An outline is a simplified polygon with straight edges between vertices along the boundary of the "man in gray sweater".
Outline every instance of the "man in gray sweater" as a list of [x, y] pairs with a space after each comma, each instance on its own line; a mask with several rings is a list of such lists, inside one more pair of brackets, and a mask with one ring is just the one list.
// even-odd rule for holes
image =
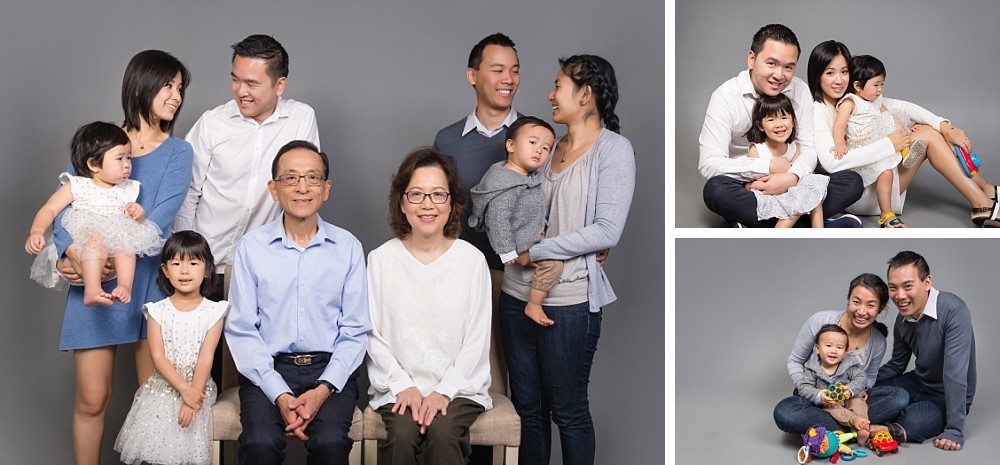
[[[893, 349], [891, 360], [879, 369], [877, 385], [899, 386], [909, 392], [910, 404], [899, 416], [898, 423], [906, 432], [898, 441], [922, 442], [933, 437], [935, 447], [946, 450], [960, 450], [964, 442], [964, 425], [974, 397], [976, 384], [975, 344], [970, 311], [964, 302], [956, 295], [933, 288], [928, 264], [920, 254], [904, 250], [890, 260], [887, 274], [890, 297], [900, 312], [894, 323]], [[904, 373], [912, 355], [916, 357], [914, 369]]]

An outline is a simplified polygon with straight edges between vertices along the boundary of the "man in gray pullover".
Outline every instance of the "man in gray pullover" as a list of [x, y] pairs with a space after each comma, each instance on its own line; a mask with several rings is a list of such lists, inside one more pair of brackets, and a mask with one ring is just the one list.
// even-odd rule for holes
[[[890, 298], [899, 310], [894, 326], [892, 359], [878, 370], [877, 384], [902, 387], [910, 394], [910, 405], [899, 415], [898, 422], [907, 433], [899, 441], [922, 442], [933, 437], [935, 447], [946, 450], [960, 450], [964, 442], [964, 425], [974, 397], [976, 386], [975, 344], [970, 311], [964, 302], [956, 295], [933, 288], [928, 264], [922, 256], [914, 252], [902, 251], [890, 260], [887, 274]], [[904, 373], [912, 354], [916, 364], [912, 371]]]

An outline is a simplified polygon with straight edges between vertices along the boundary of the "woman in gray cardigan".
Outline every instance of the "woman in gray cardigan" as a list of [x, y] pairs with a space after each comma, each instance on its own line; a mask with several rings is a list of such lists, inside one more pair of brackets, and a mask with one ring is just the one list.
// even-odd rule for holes
[[[884, 424], [895, 419], [908, 403], [909, 395], [902, 388], [883, 386], [873, 387], [886, 349], [887, 328], [875, 318], [884, 310], [888, 302], [888, 287], [882, 279], [875, 274], [863, 273], [850, 282], [847, 310], [820, 311], [811, 316], [801, 329], [787, 361], [789, 375], [794, 385], [800, 386], [804, 377], [804, 365], [808, 359], [816, 356], [813, 349], [815, 336], [824, 324], [836, 324], [847, 332], [849, 340], [848, 355], [859, 357], [863, 362], [867, 380], [869, 419], [873, 424]], [[814, 425], [819, 424], [831, 431], [841, 428], [834, 418], [819, 405], [794, 394], [779, 402], [774, 410], [774, 420], [780, 430], [801, 435]], [[890, 433], [899, 434], [895, 424], [890, 424]]]
[[[567, 125], [567, 133], [557, 144], [548, 164], [543, 170], [542, 185], [549, 207], [546, 237], [517, 258], [516, 265], [506, 268], [500, 299], [500, 321], [504, 350], [508, 362], [512, 401], [522, 421], [519, 463], [526, 465], [548, 464], [551, 447], [551, 421], [559, 427], [564, 464], [592, 464], [594, 460], [595, 438], [587, 393], [591, 367], [600, 333], [602, 307], [614, 301], [616, 297], [597, 259], [598, 252], [615, 246], [620, 238], [632, 199], [635, 180], [634, 152], [630, 142], [619, 134], [619, 123], [614, 111], [619, 96], [613, 67], [603, 58], [590, 55], [578, 55], [561, 60], [554, 90], [548, 96], [553, 112], [553, 122]], [[562, 275], [543, 303], [543, 309], [554, 324], [542, 327], [534, 323], [524, 312], [532, 275], [529, 262], [549, 259], [566, 261]]]

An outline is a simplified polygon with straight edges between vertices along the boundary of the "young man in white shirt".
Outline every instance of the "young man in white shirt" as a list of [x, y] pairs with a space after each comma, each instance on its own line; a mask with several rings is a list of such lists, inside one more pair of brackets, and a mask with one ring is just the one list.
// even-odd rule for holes
[[[247, 232], [277, 219], [281, 213], [280, 206], [271, 199], [267, 187], [272, 162], [279, 148], [293, 140], [305, 140], [319, 147], [318, 130], [314, 110], [306, 104], [281, 97], [286, 87], [288, 72], [288, 53], [273, 36], [252, 35], [233, 45], [231, 87], [234, 99], [202, 114], [185, 138], [194, 148], [193, 176], [187, 195], [175, 219], [174, 228], [178, 230], [195, 230], [207, 238], [221, 273], [232, 264], [236, 246]], [[222, 299], [224, 291], [221, 278], [211, 298]]]
[[[748, 69], [724, 83], [713, 92], [699, 139], [700, 151], [699, 170], [707, 180], [704, 189], [704, 198], [707, 208], [739, 226], [774, 227], [775, 219], [759, 221], [756, 214], [756, 197], [746, 188], [759, 190], [766, 194], [775, 195], [785, 193], [804, 174], [814, 172], [817, 160], [813, 140], [813, 115], [812, 100], [807, 83], [793, 75], [801, 51], [795, 34], [788, 27], [772, 23], [759, 29], [754, 36], [748, 56]], [[746, 157], [749, 145], [745, 134], [751, 127], [751, 110], [761, 94], [771, 96], [784, 94], [792, 100], [795, 110], [800, 155], [793, 164], [783, 158], [769, 160]], [[860, 176], [850, 170], [831, 174], [823, 210], [827, 217], [837, 214], [860, 198], [864, 189]], [[826, 227], [861, 227], [861, 221], [849, 214], [826, 222]]]

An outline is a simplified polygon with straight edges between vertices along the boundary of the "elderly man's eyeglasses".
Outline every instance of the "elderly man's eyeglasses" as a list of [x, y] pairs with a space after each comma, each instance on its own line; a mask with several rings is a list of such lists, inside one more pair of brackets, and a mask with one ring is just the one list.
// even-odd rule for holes
[[294, 187], [300, 184], [301, 179], [305, 179], [307, 186], [320, 186], [325, 181], [325, 177], [318, 173], [308, 173], [304, 175], [290, 174], [284, 174], [279, 176], [274, 180], [284, 187]]
[[442, 204], [446, 203], [450, 195], [450, 192], [440, 191], [435, 191], [430, 193], [426, 193], [419, 191], [410, 191], [403, 194], [409, 203], [416, 204], [421, 204], [424, 200], [428, 196], [433, 204]]

